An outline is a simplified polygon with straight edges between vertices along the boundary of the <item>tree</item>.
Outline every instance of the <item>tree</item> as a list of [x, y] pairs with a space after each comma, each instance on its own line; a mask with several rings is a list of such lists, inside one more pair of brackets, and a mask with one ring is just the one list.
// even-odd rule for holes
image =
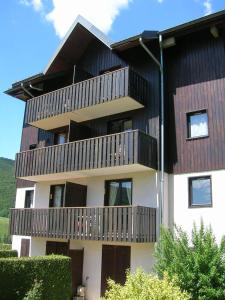
[[106, 292], [106, 294], [103, 300], [164, 300], [189, 300], [190, 298], [186, 293], [182, 293], [180, 289], [176, 286], [175, 286], [173, 281], [169, 281], [166, 276], [162, 281], [155, 276], [145, 273], [142, 269], [138, 269], [134, 274], [127, 272], [126, 278], [126, 282], [124, 286], [117, 284], [112, 280], [108, 280], [109, 289]]
[[162, 279], [163, 275], [166, 271], [170, 279], [174, 279], [176, 283], [181, 289], [186, 291], [196, 300], [204, 300], [208, 299], [212, 300], [217, 299], [225, 299], [225, 238], [223, 237], [220, 244], [216, 243], [214, 235], [211, 228], [205, 228], [202, 221], [199, 230], [194, 223], [190, 241], [186, 232], [185, 232], [180, 228], [175, 227], [174, 233], [167, 229], [162, 227], [160, 237], [156, 247], [155, 255], [156, 259], [155, 270]]

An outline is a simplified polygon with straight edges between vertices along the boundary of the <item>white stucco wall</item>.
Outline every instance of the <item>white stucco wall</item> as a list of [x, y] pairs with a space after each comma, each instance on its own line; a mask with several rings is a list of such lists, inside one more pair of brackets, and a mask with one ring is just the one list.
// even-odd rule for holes
[[[23, 208], [25, 203], [25, 194], [27, 190], [34, 190], [34, 188], [18, 188], [16, 191], [16, 195], [15, 208]], [[19, 256], [20, 256], [21, 244], [21, 239], [25, 238], [26, 239], [30, 239], [30, 237], [24, 236], [12, 236], [12, 248], [13, 250], [17, 250]]]
[[[140, 205], [152, 207], [156, 207], [157, 205], [159, 184], [158, 183], [158, 176], [156, 172], [152, 171], [145, 172], [139, 172], [109, 176], [99, 176], [73, 180], [68, 181], [86, 185], [87, 185], [87, 206], [104, 206], [104, 198], [105, 180], [127, 178], [132, 178], [133, 182], [133, 189], [132, 193], [133, 197], [133, 205]], [[35, 190], [35, 194], [34, 207], [39, 208], [43, 208], [48, 207], [49, 201], [49, 197], [50, 185], [57, 184], [62, 184], [66, 181], [52, 181], [50, 182], [41, 182], [36, 184]]]
[[16, 193], [15, 209], [16, 208], [23, 208], [25, 203], [25, 194], [27, 190], [33, 190], [35, 189], [31, 187], [29, 188], [17, 188]]
[[[193, 173], [178, 175], [169, 175], [169, 204], [170, 224], [177, 223], [175, 224], [179, 225], [190, 234], [193, 226], [194, 221], [198, 226], [202, 219], [205, 225], [211, 225], [214, 232], [218, 241], [220, 241], [222, 235], [225, 235], [224, 221], [225, 203], [224, 194], [225, 196], [225, 170], [217, 170], [219, 171], [214, 171], [198, 173]], [[212, 191], [212, 207], [204, 207], [188, 208], [188, 178], [198, 176], [204, 176], [207, 175], [211, 175]]]

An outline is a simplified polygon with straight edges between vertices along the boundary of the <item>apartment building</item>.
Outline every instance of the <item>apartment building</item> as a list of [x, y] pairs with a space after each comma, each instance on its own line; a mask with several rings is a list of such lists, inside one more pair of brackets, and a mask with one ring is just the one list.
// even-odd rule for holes
[[207, 224], [211, 224], [219, 241], [224, 232], [222, 224], [225, 205], [223, 199], [223, 181], [225, 177], [225, 41], [224, 37], [225, 10], [215, 14], [160, 32], [147, 30], [138, 35], [112, 44], [104, 34], [82, 17], [78, 17], [45, 69], [42, 73], [13, 84], [5, 93], [26, 102], [21, 145], [21, 150], [16, 157], [17, 194], [15, 208], [11, 210], [11, 220], [10, 229], [13, 236], [13, 248], [18, 250], [20, 255], [43, 255], [52, 253], [68, 255], [72, 258], [72, 275], [73, 295], [77, 296], [77, 287], [84, 284], [86, 300], [98, 299], [105, 292], [107, 277], [123, 284], [125, 280], [125, 271], [129, 268], [132, 272], [139, 266], [150, 272], [154, 263], [153, 253], [161, 222], [171, 227], [174, 222], [190, 232], [193, 223], [202, 220]]

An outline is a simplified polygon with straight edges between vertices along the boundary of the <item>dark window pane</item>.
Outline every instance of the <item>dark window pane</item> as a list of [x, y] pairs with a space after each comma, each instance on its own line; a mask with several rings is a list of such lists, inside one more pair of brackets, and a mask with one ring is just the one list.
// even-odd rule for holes
[[211, 205], [211, 179], [209, 178], [197, 178], [195, 179], [191, 179], [191, 183], [190, 181], [191, 187], [191, 205], [194, 206], [199, 206], [197, 205], [204, 206]]
[[115, 180], [111, 181], [107, 181], [106, 186], [106, 198], [105, 205], [111, 206], [130, 205], [132, 204], [132, 181], [130, 180]]
[[130, 119], [120, 119], [122, 120], [118, 120], [110, 121], [108, 124], [108, 134], [112, 134], [127, 131], [132, 130], [132, 120]]
[[188, 137], [194, 138], [196, 137], [207, 136], [208, 134], [208, 117], [206, 112], [204, 110], [203, 112], [199, 112], [190, 114], [188, 116]]
[[32, 190], [27, 190], [25, 193], [25, 203], [24, 207], [27, 208], [32, 208], [33, 206], [33, 201], [34, 191]]
[[114, 181], [110, 182], [109, 181], [108, 190], [109, 188], [108, 193], [108, 205], [110, 206], [114, 206], [118, 205], [119, 199], [119, 183], [117, 182], [112, 182]]
[[124, 121], [123, 131], [127, 131], [132, 130], [132, 120], [128, 120]]
[[120, 205], [131, 205], [132, 189], [131, 181], [123, 181], [125, 182], [121, 182], [121, 196]]

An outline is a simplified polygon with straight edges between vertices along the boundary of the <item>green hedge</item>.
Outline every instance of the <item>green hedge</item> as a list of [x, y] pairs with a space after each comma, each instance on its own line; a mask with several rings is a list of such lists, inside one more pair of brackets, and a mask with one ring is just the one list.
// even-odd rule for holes
[[34, 288], [34, 284], [40, 282], [41, 286], [40, 300], [69, 300], [72, 294], [71, 279], [71, 274], [70, 257], [51, 255], [49, 256], [40, 256], [28, 258], [29, 257], [17, 258], [8, 258], [0, 259], [0, 295], [1, 300], [7, 300], [11, 299], [18, 300], [22, 300], [28, 292]]
[[18, 257], [18, 254], [16, 250], [0, 250], [0, 258], [7, 258], [14, 257]]
[[12, 245], [10, 244], [8, 244], [0, 243], [0, 250], [11, 250], [12, 249]]

